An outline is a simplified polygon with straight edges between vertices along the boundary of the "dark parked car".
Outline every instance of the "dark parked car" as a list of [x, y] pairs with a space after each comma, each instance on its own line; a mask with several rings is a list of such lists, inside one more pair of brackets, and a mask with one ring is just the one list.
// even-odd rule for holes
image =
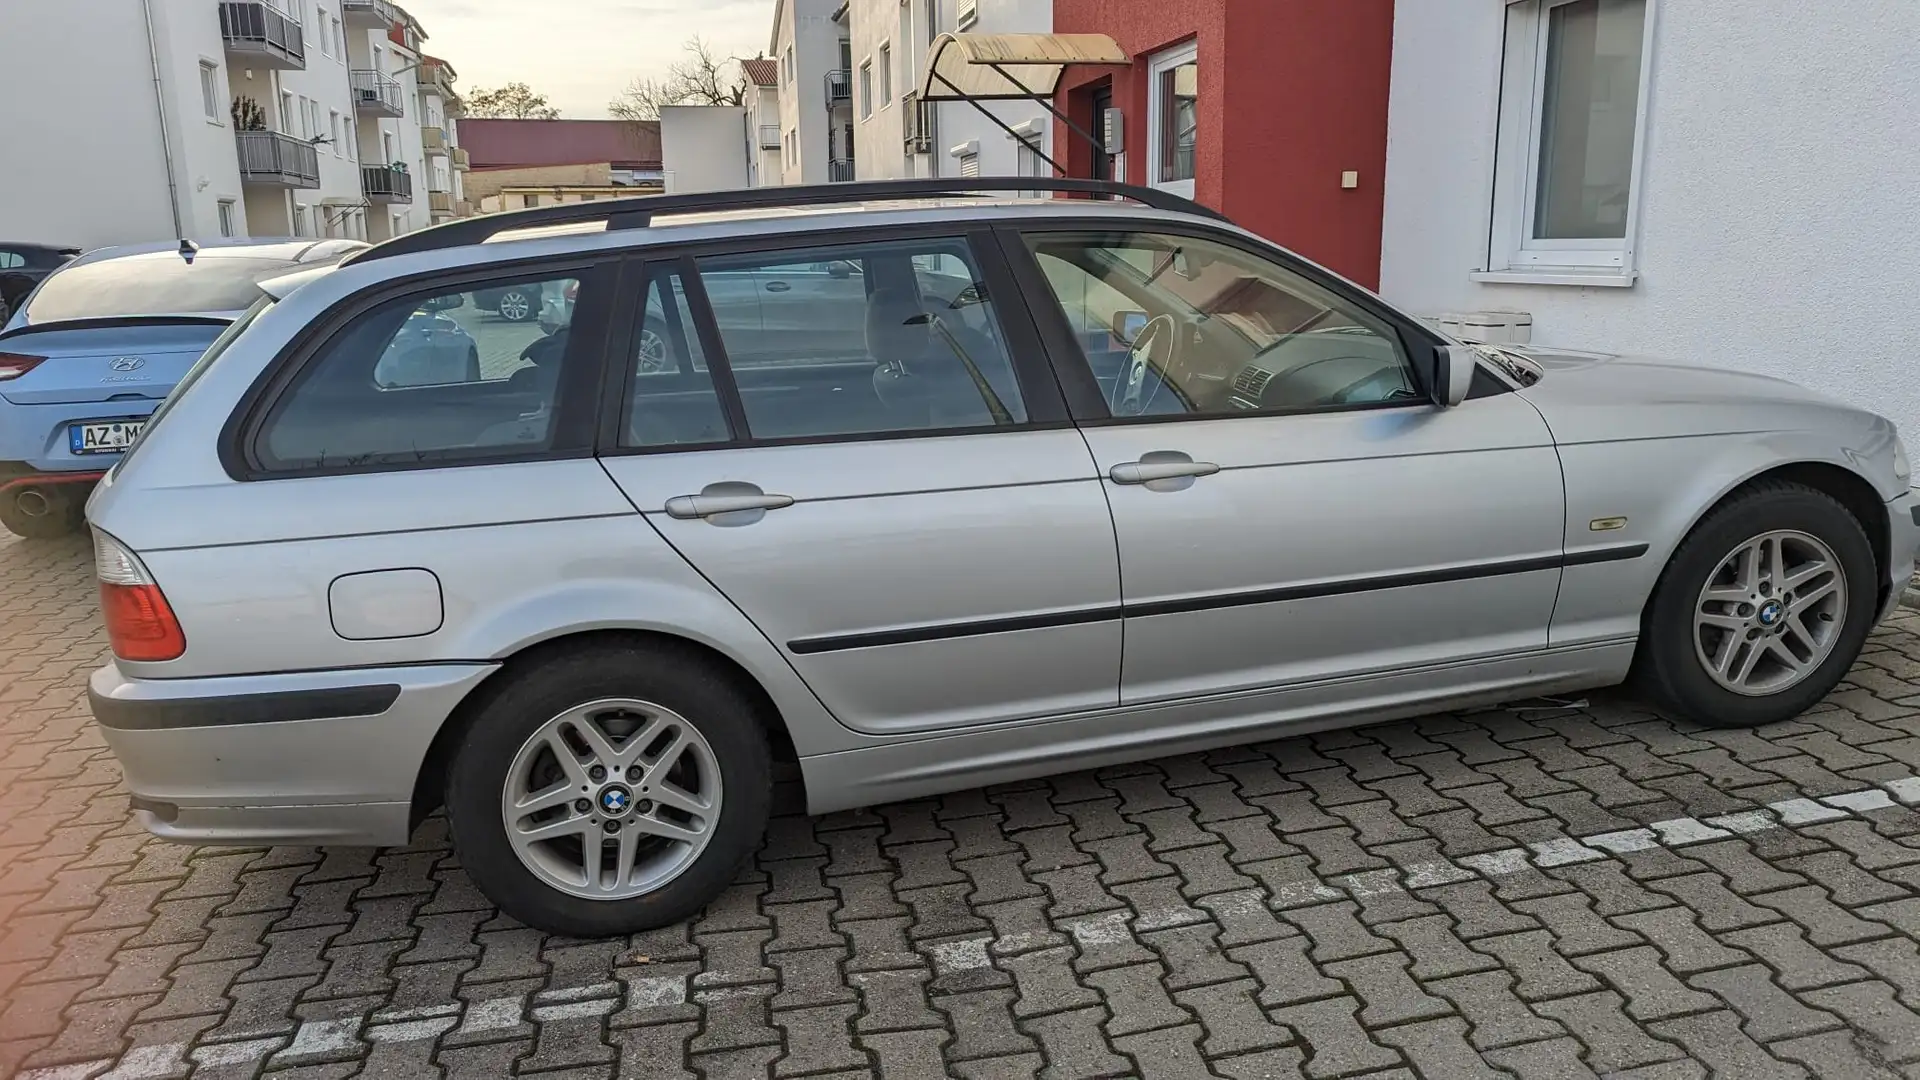
[[0, 241], [0, 327], [4, 326], [29, 292], [48, 274], [83, 252], [78, 248]]

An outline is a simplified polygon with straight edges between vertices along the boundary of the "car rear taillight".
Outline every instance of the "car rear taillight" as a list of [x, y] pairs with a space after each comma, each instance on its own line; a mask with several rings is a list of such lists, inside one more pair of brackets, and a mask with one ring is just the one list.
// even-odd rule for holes
[[185, 635], [160, 588], [134, 554], [114, 540], [97, 531], [94, 535], [96, 576], [99, 584], [102, 612], [113, 653], [121, 659], [138, 662], [156, 662], [177, 659], [186, 649]]
[[0, 383], [21, 377], [43, 362], [45, 358], [40, 356], [7, 352], [0, 352]]

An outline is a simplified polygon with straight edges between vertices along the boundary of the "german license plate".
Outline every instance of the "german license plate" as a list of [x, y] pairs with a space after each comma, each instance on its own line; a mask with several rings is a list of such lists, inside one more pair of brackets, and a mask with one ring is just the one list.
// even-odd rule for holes
[[122, 452], [128, 448], [146, 425], [146, 420], [136, 420], [75, 424], [69, 426], [70, 451], [75, 454]]

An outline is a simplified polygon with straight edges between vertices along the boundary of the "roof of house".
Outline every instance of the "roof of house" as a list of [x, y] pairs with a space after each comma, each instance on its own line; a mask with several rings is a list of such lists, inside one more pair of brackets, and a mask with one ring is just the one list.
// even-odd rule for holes
[[659, 124], [654, 121], [466, 118], [460, 121], [460, 145], [468, 151], [473, 169], [484, 169], [605, 163], [623, 167], [660, 168], [662, 160]]
[[757, 86], [778, 86], [779, 66], [776, 60], [769, 58], [756, 58], [741, 60], [741, 65], [749, 80]]

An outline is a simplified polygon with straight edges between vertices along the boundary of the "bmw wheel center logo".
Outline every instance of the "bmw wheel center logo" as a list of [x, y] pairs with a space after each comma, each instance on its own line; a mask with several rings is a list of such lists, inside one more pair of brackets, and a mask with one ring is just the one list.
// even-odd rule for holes
[[603, 812], [612, 815], [625, 814], [633, 804], [632, 792], [623, 787], [615, 785], [603, 789], [599, 795], [599, 804]]
[[1760, 608], [1758, 615], [1759, 622], [1766, 626], [1771, 626], [1778, 622], [1783, 613], [1783, 606], [1778, 600], [1768, 602]]

